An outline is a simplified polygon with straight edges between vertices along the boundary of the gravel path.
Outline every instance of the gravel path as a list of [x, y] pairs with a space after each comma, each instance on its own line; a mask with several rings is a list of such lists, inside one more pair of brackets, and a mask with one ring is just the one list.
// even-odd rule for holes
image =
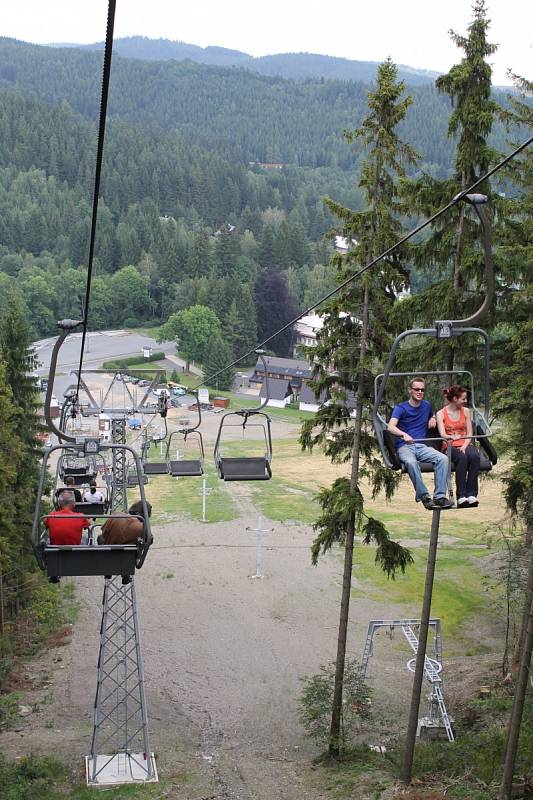
[[[315, 674], [321, 665], [335, 658], [342, 561], [336, 555], [326, 555], [315, 569], [310, 562], [311, 528], [264, 522], [275, 530], [266, 537], [263, 559], [264, 579], [251, 579], [255, 571], [255, 537], [246, 527], [256, 527], [257, 517], [242, 484], [235, 489], [242, 514], [240, 520], [215, 525], [184, 523], [161, 526], [155, 530], [156, 541], [136, 582], [143, 649], [152, 747], [158, 754], [161, 776], [188, 777], [175, 796], [182, 798], [231, 798], [262, 800], [307, 798], [315, 800], [324, 796], [314, 785], [310, 760], [315, 753], [296, 718], [301, 676]], [[36, 685], [26, 701], [36, 709], [19, 727], [0, 736], [0, 747], [12, 757], [28, 751], [60, 755], [76, 771], [90, 746], [102, 585], [100, 579], [76, 578], [77, 592], [82, 608], [69, 645], [49, 651], [28, 666], [21, 683]], [[358, 600], [353, 604], [350, 637], [351, 652], [360, 653], [368, 619], [394, 613], [387, 605]]]

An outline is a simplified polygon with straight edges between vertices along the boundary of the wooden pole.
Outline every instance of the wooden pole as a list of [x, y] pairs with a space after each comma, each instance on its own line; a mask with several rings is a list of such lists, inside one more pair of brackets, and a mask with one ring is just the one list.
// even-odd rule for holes
[[525, 615], [527, 619], [527, 625], [522, 645], [519, 670], [509, 725], [502, 780], [498, 796], [499, 800], [510, 800], [512, 793], [512, 782], [518, 746], [521, 724], [530, 668], [533, 646], [533, 552], [530, 559], [525, 609]]
[[408, 726], [405, 745], [404, 758], [401, 775], [401, 780], [408, 785], [411, 780], [414, 752], [418, 723], [418, 718], [428, 635], [434, 577], [436, 561], [440, 518], [440, 509], [433, 510], [424, 593], [419, 633], [411, 702]]
[[4, 631], [4, 609], [3, 588], [3, 576], [1, 564], [0, 565], [0, 635], [3, 635]]

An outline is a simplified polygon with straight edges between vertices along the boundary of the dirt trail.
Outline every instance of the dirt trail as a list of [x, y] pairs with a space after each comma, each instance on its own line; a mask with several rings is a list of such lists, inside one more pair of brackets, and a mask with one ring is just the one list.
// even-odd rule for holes
[[[318, 799], [324, 796], [313, 784], [309, 760], [316, 753], [305, 738], [296, 715], [301, 676], [312, 674], [335, 656], [341, 565], [338, 555], [324, 557], [317, 569], [310, 564], [311, 528], [267, 523], [276, 529], [266, 537], [263, 558], [264, 579], [255, 580], [255, 537], [245, 527], [256, 525], [257, 517], [241, 485], [242, 518], [214, 526], [188, 522], [157, 527], [156, 541], [136, 582], [144, 659], [152, 747], [159, 755], [159, 768], [162, 776], [188, 776], [175, 797], [238, 798], [242, 800], [275, 800]], [[25, 718], [18, 728], [0, 736], [0, 748], [13, 757], [25, 752], [56, 753], [77, 771], [90, 745], [102, 586], [100, 579], [75, 579], [81, 610], [69, 646], [49, 651], [28, 667], [28, 679], [34, 678], [41, 687], [28, 694], [28, 702], [37, 704], [38, 711]], [[357, 600], [350, 627], [351, 652], [359, 654], [368, 618], [392, 613], [384, 604]]]

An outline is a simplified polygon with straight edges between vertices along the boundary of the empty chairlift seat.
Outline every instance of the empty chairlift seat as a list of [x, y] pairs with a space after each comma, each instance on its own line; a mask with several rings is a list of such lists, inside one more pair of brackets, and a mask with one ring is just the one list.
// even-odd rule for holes
[[[201, 412], [197, 397], [198, 416], [198, 424], [193, 428], [185, 428], [172, 432], [169, 438], [167, 446], [167, 458], [170, 475], [174, 477], [199, 477], [203, 475], [204, 453], [204, 449], [202, 435], [198, 429], [201, 419]], [[170, 459], [170, 452], [173, 443], [176, 448], [177, 455], [176, 459]]]
[[223, 457], [219, 459], [218, 468], [220, 477], [227, 481], [269, 480], [272, 476], [270, 464], [266, 457]]
[[[271, 462], [272, 452], [270, 422], [270, 418], [262, 412], [247, 409], [225, 414], [221, 421], [215, 446], [214, 457], [219, 477], [226, 481], [239, 481], [268, 480], [272, 477]], [[265, 447], [265, 454], [261, 456], [257, 455], [243, 456], [227, 456], [223, 454], [223, 449], [228, 443], [225, 437], [229, 428], [241, 427], [244, 433], [252, 428], [260, 429]], [[249, 422], [250, 417], [255, 422]]]

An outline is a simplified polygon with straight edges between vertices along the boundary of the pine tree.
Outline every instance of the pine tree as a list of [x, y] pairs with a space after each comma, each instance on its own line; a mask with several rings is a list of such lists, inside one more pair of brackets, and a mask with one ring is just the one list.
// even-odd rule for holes
[[3, 403], [11, 405], [1, 423], [6, 426], [1, 436], [7, 436], [6, 447], [2, 451], [2, 458], [6, 459], [8, 472], [14, 467], [14, 476], [10, 483], [12, 498], [11, 508], [16, 527], [10, 541], [11, 556], [21, 571], [33, 564], [30, 542], [33, 513], [31, 498], [35, 497], [38, 482], [39, 462], [41, 453], [36, 436], [41, 429], [36, 414], [38, 399], [35, 383], [31, 375], [35, 369], [36, 359], [31, 346], [31, 330], [23, 300], [15, 289], [0, 297], [0, 361], [2, 365], [2, 380], [6, 388], [0, 391], [4, 398]]
[[222, 327], [222, 335], [225, 342], [229, 345], [232, 355], [231, 361], [245, 351], [241, 351], [240, 332], [240, 318], [235, 299], [233, 300], [223, 320]]
[[[438, 180], [425, 173], [415, 181], [404, 181], [405, 210], [412, 214], [429, 216], [466, 188], [489, 167], [496, 155], [487, 143], [499, 107], [491, 98], [491, 66], [486, 60], [497, 48], [486, 39], [490, 22], [486, 17], [485, 0], [475, 0], [472, 19], [466, 37], [450, 31], [453, 41], [464, 54], [462, 60], [436, 81], [437, 90], [449, 96], [454, 106], [449, 120], [448, 136], [457, 140], [457, 145], [453, 176], [444, 180]], [[415, 267], [431, 277], [438, 276], [439, 282], [405, 301], [398, 310], [397, 323], [399, 329], [432, 325], [436, 319], [456, 319], [466, 317], [479, 306], [483, 291], [484, 264], [480, 241], [479, 223], [474, 213], [468, 214], [465, 204], [459, 204], [435, 222], [429, 237], [410, 250]], [[433, 340], [424, 342], [422, 347], [407, 353], [408, 360], [402, 365], [406, 368], [426, 363], [454, 369], [455, 354], [460, 347], [462, 364], [473, 358], [465, 342], [450, 342], [445, 356], [443, 343]], [[487, 182], [477, 191], [491, 192]]]
[[195, 234], [195, 235], [188, 262], [187, 269], [188, 274], [194, 278], [208, 275], [213, 265], [213, 255], [210, 236], [203, 230]]
[[[312, 548], [313, 563], [336, 542], [344, 544], [344, 571], [339, 626], [329, 751], [334, 756], [340, 753], [343, 684], [355, 533], [362, 535], [366, 543], [377, 543], [377, 560], [390, 577], [398, 569], [403, 571], [412, 559], [408, 551], [391, 540], [383, 524], [365, 512], [359, 480], [369, 478], [375, 494], [384, 487], [388, 496], [392, 493], [395, 479], [376, 456], [374, 439], [364, 423], [371, 401], [371, 371], [377, 359], [382, 359], [389, 338], [384, 324], [387, 309], [395, 298], [394, 289], [406, 284], [406, 274], [398, 254], [331, 299], [318, 310], [324, 317], [324, 325], [317, 337], [317, 346], [310, 349], [313, 367], [313, 387], [318, 397], [324, 391], [331, 396], [331, 404], [321, 407], [314, 420], [303, 423], [300, 442], [305, 450], [320, 445], [333, 462], [351, 462], [350, 478], [339, 478], [318, 497], [323, 512], [314, 526], [318, 533]], [[402, 98], [404, 84], [397, 81], [397, 67], [389, 59], [378, 67], [376, 90], [368, 94], [370, 112], [356, 131], [344, 133], [349, 142], [362, 142], [367, 150], [359, 184], [364, 191], [367, 208], [361, 212], [354, 212], [331, 200], [326, 201], [329, 208], [340, 221], [339, 233], [358, 242], [354, 252], [333, 258], [339, 284], [358, 268], [397, 240], [400, 229], [395, 213], [397, 203], [395, 177], [404, 174], [404, 163], [414, 163], [417, 154], [395, 134], [395, 127], [404, 118], [411, 101], [409, 96]], [[354, 419], [350, 416], [349, 397], [355, 397]]]
[[[261, 342], [269, 337], [296, 316], [296, 310], [283, 273], [273, 270], [266, 269], [259, 273], [255, 286], [257, 314], [258, 338]], [[289, 328], [270, 342], [268, 346], [275, 354], [284, 357], [289, 355], [292, 342], [292, 332]]]
[[[233, 368], [223, 369], [234, 360], [231, 348], [218, 332], [210, 338], [207, 349], [207, 354], [203, 363], [203, 368], [207, 385], [217, 390], [229, 391], [233, 385], [234, 372]], [[223, 370], [220, 374], [216, 375], [220, 370]]]

